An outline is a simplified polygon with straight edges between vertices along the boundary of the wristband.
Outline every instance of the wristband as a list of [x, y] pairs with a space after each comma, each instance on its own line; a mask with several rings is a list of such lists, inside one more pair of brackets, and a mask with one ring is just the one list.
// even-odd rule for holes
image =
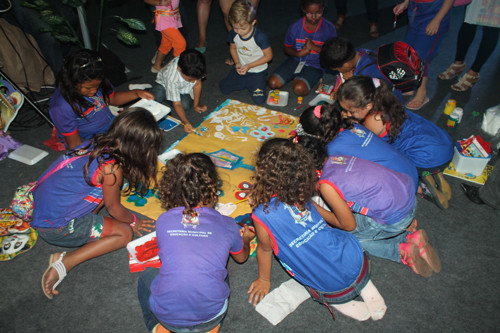
[[129, 225], [133, 228], [136, 224], [136, 221], [137, 219], [135, 215], [136, 214], [132, 214], [133, 218], [133, 222]]

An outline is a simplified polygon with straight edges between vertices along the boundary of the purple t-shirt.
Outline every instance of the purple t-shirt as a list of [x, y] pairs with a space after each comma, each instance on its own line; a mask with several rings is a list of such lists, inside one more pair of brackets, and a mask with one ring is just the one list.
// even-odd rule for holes
[[418, 173], [416, 167], [408, 158], [408, 157], [370, 131], [360, 124], [355, 123], [353, 129], [345, 129], [339, 132], [335, 138], [327, 144], [327, 151], [328, 155], [343, 155], [354, 156], [374, 162], [398, 172], [405, 173], [413, 179], [414, 183], [414, 194], [418, 184]]
[[358, 213], [370, 217], [380, 224], [393, 224], [399, 221], [409, 214], [415, 205], [415, 188], [411, 178], [403, 173], [397, 172], [370, 161], [351, 156], [330, 155], [323, 169], [319, 184], [325, 183], [331, 186], [346, 202], [354, 213]]
[[156, 222], [156, 232], [159, 249], [159, 256], [162, 263], [159, 274], [153, 281], [151, 285], [150, 304], [152, 311], [159, 320], [173, 326], [184, 327], [196, 325], [214, 318], [221, 310], [230, 293], [229, 287], [224, 281], [227, 275], [226, 264], [230, 254], [237, 254], [243, 250], [243, 241], [238, 227], [233, 219], [222, 215], [214, 209], [205, 207], [195, 209], [199, 214], [198, 221], [182, 219], [184, 207], [176, 207], [162, 214]]
[[[85, 165], [89, 160], [88, 154], [72, 161], [60, 170], [56, 171], [45, 179], [35, 190], [33, 194], [34, 200], [33, 220], [30, 224], [34, 227], [51, 228], [56, 228], [67, 225], [73, 219], [82, 217], [92, 212], [103, 201], [102, 187], [97, 183], [96, 179], [101, 169], [98, 166], [97, 158], [90, 164], [88, 170], [88, 174], [93, 186], [86, 183], [83, 171]], [[65, 154], [59, 158], [40, 176], [39, 181], [48, 172], [64, 160], [72, 157]], [[83, 142], [79, 147], [87, 146], [90, 142]], [[105, 163], [114, 163], [114, 160]]]
[[[296, 21], [289, 27], [283, 44], [287, 47], [291, 47], [295, 50], [301, 50], [305, 43], [307, 37], [317, 46], [322, 47], [325, 41], [329, 39], [338, 36], [334, 25], [329, 21], [324, 18], [321, 19], [316, 30], [312, 31], [307, 30], [305, 26], [305, 17]], [[324, 71], [320, 64], [319, 53], [312, 51], [304, 58], [293, 57], [297, 62], [306, 61], [306, 66], [310, 66]]]
[[296, 207], [287, 205], [273, 197], [269, 203], [267, 213], [263, 208], [262, 204], [255, 208], [252, 216], [255, 222], [264, 227], [271, 239], [274, 253], [291, 276], [303, 284], [323, 292], [336, 292], [346, 288], [353, 283], [361, 272], [363, 261], [363, 251], [361, 245], [354, 235], [339, 229], [330, 227], [322, 217], [310, 201], [307, 206], [305, 211], [299, 211]]
[[[76, 115], [68, 102], [62, 96], [59, 89], [56, 89], [50, 101], [49, 112], [50, 116], [54, 123], [59, 135], [63, 137], [72, 135], [78, 132], [82, 140], [90, 140], [94, 134], [102, 133], [106, 132], [113, 121], [114, 117], [104, 100], [101, 88], [93, 98], [85, 97], [87, 100], [92, 102], [93, 106], [83, 111], [84, 117], [80, 117]], [[113, 91], [110, 96], [114, 95]]]

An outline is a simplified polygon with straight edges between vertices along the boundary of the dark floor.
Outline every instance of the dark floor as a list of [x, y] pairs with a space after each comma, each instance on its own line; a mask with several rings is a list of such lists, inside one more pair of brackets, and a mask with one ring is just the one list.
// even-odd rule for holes
[[[229, 310], [222, 332], [465, 332], [495, 332], [499, 330], [500, 291], [498, 284], [500, 250], [496, 247], [500, 234], [496, 223], [500, 222], [498, 211], [471, 203], [461, 191], [455, 179], [449, 179], [453, 192], [450, 208], [444, 212], [429, 202], [419, 199], [417, 214], [419, 226], [427, 230], [431, 241], [442, 257], [443, 271], [428, 279], [415, 275], [408, 267], [376, 258], [372, 260], [372, 279], [385, 299], [388, 309], [383, 320], [359, 323], [338, 313], [334, 322], [327, 309], [311, 300], [305, 302], [275, 328], [255, 311], [247, 301], [247, 288], [257, 275], [257, 262], [253, 257], [241, 266], [230, 259], [228, 265], [232, 293]], [[137, 273], [131, 274], [128, 270], [127, 251], [123, 249], [82, 264], [71, 271], [58, 289], [61, 294], [50, 301], [44, 297], [40, 284], [41, 275], [47, 266], [50, 254], [64, 249], [52, 246], [39, 239], [33, 249], [9, 262], [1, 263], [0, 280], [4, 281], [0, 311], [0, 332], [146, 332], [136, 295]], [[458, 7], [453, 13], [452, 28], [445, 37], [438, 56], [430, 66], [428, 95], [433, 100], [418, 113], [443, 127], [445, 120], [442, 111], [447, 100], [453, 97], [465, 111], [462, 123], [455, 129], [446, 129], [455, 140], [479, 133], [487, 140], [498, 143], [500, 138], [493, 138], [480, 130], [482, 115], [488, 107], [500, 104], [500, 96], [496, 80], [500, 75], [500, 46], [484, 66], [480, 80], [472, 90], [464, 93], [453, 92], [449, 87], [451, 83], [438, 80], [436, 75], [453, 62], [457, 32], [464, 10]], [[32, 167], [9, 159], [0, 161], [1, 186], [0, 207], [8, 206], [16, 187], [35, 179], [59, 155], [44, 146], [42, 142], [50, 137], [50, 129], [30, 107], [24, 107], [11, 127], [10, 134], [18, 141], [49, 151], [49, 156]], [[252, 103], [248, 92], [238, 92], [226, 97], [219, 92], [218, 83], [230, 69], [223, 63], [228, 53], [225, 43], [225, 31], [218, 5], [214, 2], [209, 24], [207, 52], [208, 76], [203, 85], [202, 102], [208, 106], [209, 112], [226, 99], [230, 98]], [[349, 1], [349, 14], [346, 26], [338, 33], [351, 39], [356, 46], [375, 48], [380, 45], [404, 38], [405, 29], [403, 20], [398, 20], [398, 29], [392, 31], [391, 1], [379, 1], [381, 38], [374, 40], [370, 38], [361, 0]], [[299, 17], [298, 1], [262, 0], [258, 17], [260, 28], [268, 34], [274, 51], [274, 60], [269, 67], [271, 71], [283, 60], [282, 43], [287, 26]], [[131, 49], [115, 41], [109, 28], [109, 22], [105, 21], [104, 41], [120, 58], [130, 70], [128, 74], [130, 81], [117, 87], [121, 91], [130, 83], [154, 83], [154, 76], [149, 70], [155, 46], [152, 30], [140, 36], [141, 47]], [[135, 16], [149, 22], [150, 14], [142, 2], [129, 0], [118, 6], [106, 8], [109, 15]], [[189, 46], [193, 47], [197, 37], [195, 1], [183, 1], [184, 11], [183, 19]], [[273, 271], [273, 289], [289, 278], [276, 261]], [[183, 136], [180, 126], [165, 135], [164, 150]], [[289, 106], [275, 109], [294, 115], [295, 100], [291, 97]], [[187, 113], [193, 124], [199, 123], [207, 114]], [[335, 20], [333, 1], [329, 1], [330, 7], [324, 17]], [[39, 107], [46, 112], [46, 103]], [[465, 60], [471, 64], [473, 55]], [[479, 116], [473, 116], [473, 111], [479, 112]]]

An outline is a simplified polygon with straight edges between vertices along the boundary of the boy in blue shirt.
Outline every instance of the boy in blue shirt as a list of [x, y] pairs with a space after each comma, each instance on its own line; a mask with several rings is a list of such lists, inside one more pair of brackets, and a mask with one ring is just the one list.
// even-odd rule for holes
[[226, 94], [247, 88], [251, 93], [254, 104], [262, 104], [265, 100], [266, 80], [268, 63], [272, 58], [272, 51], [267, 36], [257, 28], [255, 27], [256, 19], [256, 11], [253, 3], [249, 0], [236, 0], [233, 4], [230, 9], [228, 18], [233, 28], [229, 33], [228, 40], [230, 47], [230, 53], [235, 63], [235, 67], [230, 72], [220, 83], [220, 88], [222, 93]]

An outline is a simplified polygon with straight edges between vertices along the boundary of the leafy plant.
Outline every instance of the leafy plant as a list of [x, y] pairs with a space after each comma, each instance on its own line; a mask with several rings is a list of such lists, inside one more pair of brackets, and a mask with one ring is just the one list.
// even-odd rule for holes
[[[22, 6], [33, 9], [38, 11], [42, 20], [50, 27], [42, 29], [43, 32], [49, 32], [58, 40], [64, 43], [73, 43], [77, 44], [82, 48], [92, 48], [90, 42], [86, 13], [84, 6], [88, 0], [61, 0], [60, 2], [65, 5], [74, 8], [78, 13], [80, 21], [81, 35], [75, 30], [71, 24], [61, 12], [46, 0], [26, 0], [21, 3]], [[123, 25], [116, 32], [116, 38], [129, 46], [135, 46], [139, 45], [139, 40], [129, 29], [140, 31], [146, 31], [146, 26], [141, 20], [133, 18], [124, 18], [114, 15], [113, 18], [118, 18]], [[104, 5], [104, 0], [100, 0], [98, 24], [96, 50], [98, 50], [100, 45]]]

